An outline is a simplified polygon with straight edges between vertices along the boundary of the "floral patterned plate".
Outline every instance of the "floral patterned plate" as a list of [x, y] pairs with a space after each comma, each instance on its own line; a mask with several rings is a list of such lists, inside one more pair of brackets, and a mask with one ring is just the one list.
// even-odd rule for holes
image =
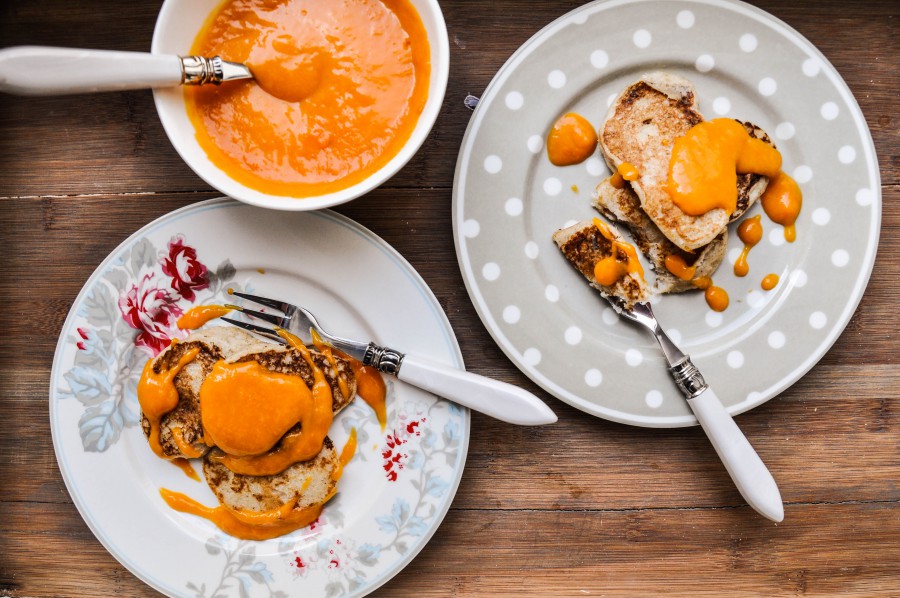
[[193, 304], [224, 302], [228, 287], [300, 302], [312, 309], [326, 326], [345, 335], [404, 347], [460, 368], [463, 364], [457, 341], [441, 307], [414, 269], [384, 241], [349, 219], [328, 211], [288, 213], [263, 210], [222, 198], [196, 204], [171, 213], [148, 225], [120, 245], [93, 273], [78, 296], [63, 327], [54, 360], [50, 388], [50, 418], [55, 451], [67, 488], [84, 519], [109, 552], [141, 579], [165, 594], [198, 598], [234, 596], [362, 596], [388, 581], [421, 550], [445, 516], [461, 478], [467, 450], [470, 418], [467, 411], [427, 393], [388, 379], [388, 425], [383, 432], [369, 406], [356, 400], [337, 417], [330, 434], [339, 447], [356, 427], [360, 447], [341, 478], [337, 495], [311, 526], [280, 538], [262, 542], [242, 541], [225, 535], [205, 520], [171, 510], [159, 496], [161, 486], [179, 491], [211, 506], [217, 502], [205, 483], [192, 480], [178, 468], [153, 456], [140, 429], [136, 386], [143, 364], [182, 333], [175, 326], [176, 317]]

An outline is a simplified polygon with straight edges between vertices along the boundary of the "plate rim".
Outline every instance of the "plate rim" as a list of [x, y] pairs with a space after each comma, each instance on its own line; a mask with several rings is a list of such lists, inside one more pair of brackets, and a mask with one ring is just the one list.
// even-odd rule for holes
[[[478, 104], [470, 117], [458, 151], [452, 191], [451, 219], [457, 262], [469, 297], [481, 321], [497, 345], [521, 372], [552, 396], [588, 414], [618, 423], [649, 428], [674, 428], [694, 426], [700, 424], [692, 413], [684, 416], [649, 417], [626, 413], [558, 392], [544, 375], [523, 363], [523, 359], [501, 331], [474, 282], [475, 276], [470, 263], [463, 259], [464, 250], [462, 237], [461, 180], [474, 139], [485, 111], [485, 99], [497, 100], [501, 86], [514, 71], [526, 53], [580, 13], [591, 11], [602, 4], [602, 12], [623, 6], [658, 2], [662, 0], [594, 0], [560, 16], [541, 28], [515, 50], [494, 75], [482, 93]], [[755, 408], [774, 398], [801, 379], [823, 358], [845, 330], [863, 297], [874, 268], [881, 231], [883, 205], [882, 186], [877, 154], [871, 132], [856, 98], [836, 68], [813, 43], [784, 21], [764, 10], [739, 0], [677, 0], [680, 4], [717, 7], [732, 11], [768, 26], [802, 51], [810, 52], [822, 61], [822, 71], [847, 105], [862, 145], [866, 169], [872, 184], [873, 197], [871, 222], [873, 233], [868, 237], [862, 262], [864, 266], [854, 282], [853, 289], [829, 333], [815, 349], [787, 375], [770, 386], [754, 401], [745, 400], [725, 408], [731, 416], [735, 416]]]
[[[152, 229], [189, 212], [202, 211], [228, 205], [253, 210], [265, 210], [226, 196], [221, 196], [186, 205], [166, 213], [143, 225], [112, 249], [87, 278], [73, 301], [59, 332], [59, 336], [54, 352], [50, 375], [48, 393], [50, 428], [55, 460], [67, 491], [79, 514], [94, 536], [111, 556], [131, 573], [150, 587], [168, 596], [186, 596], [185, 592], [163, 585], [148, 575], [107, 537], [88, 509], [87, 501], [80, 495], [64, 458], [60, 435], [56, 430], [59, 398], [52, 384], [56, 380], [66, 342], [66, 333], [76, 315], [76, 307], [80, 304], [110, 263], [125, 249]], [[433, 525], [420, 537], [420, 541], [370, 584], [347, 593], [349, 597], [363, 596], [374, 591], [388, 582], [405, 569], [425, 547], [440, 527], [451, 507], [465, 471], [471, 434], [471, 411], [459, 405], [463, 418], [460, 434], [458, 473], [448, 488], [449, 499], [435, 514]], [[446, 314], [433, 292], [415, 268], [391, 245], [381, 237], [355, 220], [329, 209], [310, 212], [295, 212], [300, 219], [322, 213], [346, 225], [355, 232], [371, 239], [402, 265], [415, 284], [419, 286], [445, 330], [449, 344], [448, 348], [460, 368], [465, 367], [458, 340]]]

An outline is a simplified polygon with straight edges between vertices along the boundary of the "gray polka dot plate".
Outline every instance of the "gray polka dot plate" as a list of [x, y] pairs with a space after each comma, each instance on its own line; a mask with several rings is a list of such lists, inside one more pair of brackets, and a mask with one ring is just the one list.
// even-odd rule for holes
[[[872, 139], [857, 103], [836, 70], [812, 44], [784, 23], [753, 6], [719, 0], [671, 1], [627, 0], [589, 3], [551, 23], [521, 47], [495, 76], [474, 112], [461, 147], [454, 181], [453, 224], [458, 259], [467, 289], [479, 315], [499, 346], [524, 373], [554, 396], [586, 412], [615, 421], [647, 427], [679, 427], [697, 423], [671, 379], [652, 336], [622, 320], [564, 259], [550, 239], [553, 232], [571, 222], [597, 216], [589, 203], [592, 189], [609, 171], [598, 155], [579, 165], [556, 168], [547, 160], [543, 141], [557, 116], [577, 111], [599, 128], [612, 97], [649, 70], [664, 70], [688, 77], [697, 87], [700, 111], [708, 118], [724, 116], [750, 120], [771, 133], [784, 158], [784, 168], [801, 186], [805, 201], [797, 223], [797, 241], [785, 243], [782, 227], [764, 218], [764, 240], [749, 253], [750, 275], [735, 278], [731, 267], [742, 247], [736, 234], [731, 235], [728, 257], [713, 278], [731, 295], [731, 305], [724, 313], [710, 311], [700, 293], [671, 294], [653, 302], [659, 321], [705, 375], [731, 414], [741, 413], [772, 398], [803, 376], [837, 339], [858, 305], [873, 267], [881, 220], [880, 181]], [[772, 291], [763, 291], [759, 282], [772, 272], [781, 280]]]

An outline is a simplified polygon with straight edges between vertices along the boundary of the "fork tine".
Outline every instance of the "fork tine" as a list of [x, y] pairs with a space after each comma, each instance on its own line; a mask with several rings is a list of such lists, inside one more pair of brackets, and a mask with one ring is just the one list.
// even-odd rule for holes
[[285, 313], [289, 313], [294, 307], [292, 304], [277, 300], [249, 294], [234, 291], [229, 288], [228, 293], [235, 296], [275, 309], [279, 310]]
[[231, 304], [226, 304], [225, 307], [231, 308], [252, 317], [268, 322], [277, 326], [285, 326], [286, 324], [285, 320], [287, 316], [276, 314], [271, 314], [249, 309], [239, 306]]
[[226, 317], [219, 318], [220, 319], [240, 328], [250, 331], [270, 339], [275, 340], [281, 343], [285, 343], [285, 340], [276, 334], [272, 329], [254, 324], [241, 321]]

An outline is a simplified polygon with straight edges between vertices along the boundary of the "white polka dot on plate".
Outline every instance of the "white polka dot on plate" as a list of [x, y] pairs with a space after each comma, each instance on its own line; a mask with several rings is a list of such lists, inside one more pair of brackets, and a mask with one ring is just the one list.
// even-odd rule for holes
[[747, 402], [754, 403], [760, 400], [762, 396], [761, 392], [756, 391], [752, 391], [747, 395], [746, 400]]
[[498, 279], [500, 275], [500, 269], [499, 265], [493, 262], [489, 262], [484, 265], [482, 269], [482, 274], [485, 279], [489, 281], [493, 281]]
[[583, 337], [583, 334], [580, 328], [576, 326], [572, 326], [567, 328], [564, 334], [564, 338], [566, 343], [570, 345], [576, 345], [580, 343]]
[[822, 311], [816, 311], [811, 314], [809, 318], [809, 325], [815, 329], [822, 329], [827, 323], [827, 317]]
[[801, 165], [796, 167], [793, 171], [792, 175], [796, 182], [799, 184], [807, 183], [812, 179], [813, 175], [813, 171], [809, 166], [805, 165]]
[[608, 107], [612, 106], [613, 103], [618, 96], [619, 94], [617, 93], [613, 93], [608, 96], [606, 103], [607, 108]]
[[816, 58], [811, 57], [805, 60], [802, 64], [802, 71], [805, 75], [809, 77], [813, 77], [817, 75], [820, 71], [821, 65], [820, 61]]
[[772, 77], [766, 77], [759, 81], [758, 88], [759, 93], [765, 96], [770, 96], [774, 94], [777, 90], [777, 83]]
[[487, 172], [491, 174], [495, 174], [501, 171], [502, 167], [502, 161], [500, 157], [496, 155], [490, 155], [485, 158], [484, 163], [484, 168]]
[[537, 244], [533, 241], [527, 241], [524, 247], [524, 252], [527, 257], [532, 260], [537, 258], [539, 254], [539, 248]]
[[861, 206], [866, 206], [871, 205], [874, 199], [874, 194], [871, 189], [867, 188], [863, 188], [858, 190], [855, 196], [856, 202]]
[[682, 10], [677, 14], [676, 19], [677, 24], [680, 28], [685, 29], [689, 29], [694, 25], [695, 21], [695, 16], [693, 12], [689, 10]]
[[543, 138], [539, 135], [533, 135], [528, 138], [526, 143], [528, 150], [533, 154], [537, 154], [542, 150], [543, 146]]
[[600, 371], [592, 368], [586, 371], [584, 378], [585, 382], [588, 386], [595, 387], [599, 386], [602, 382], [603, 377]]
[[780, 331], [772, 331], [768, 336], [767, 341], [770, 347], [776, 349], [780, 349], [785, 345], [786, 341], [785, 335]]
[[749, 306], [753, 308], [761, 307], [765, 302], [765, 295], [759, 291], [753, 290], [748, 293], [746, 299]]
[[631, 348], [626, 351], [625, 356], [626, 363], [630, 366], [635, 367], [641, 364], [643, 360], [643, 355], [638, 349]]
[[839, 114], [839, 108], [837, 104], [833, 102], [826, 102], [821, 106], [820, 113], [823, 118], [827, 120], [834, 120]]
[[734, 247], [728, 251], [727, 258], [728, 262], [733, 263], [737, 261], [742, 251], [741, 247]]
[[607, 307], [602, 310], [601, 317], [604, 323], [608, 325], [616, 325], [619, 321], [619, 316], [612, 307]]
[[814, 210], [812, 214], [812, 221], [816, 224], [822, 226], [826, 225], [830, 222], [831, 216], [830, 211], [826, 208], [822, 207]]
[[504, 321], [510, 324], [516, 324], [520, 319], [521, 315], [521, 311], [517, 306], [513, 305], [509, 305], [504, 308], [502, 315]]
[[463, 224], [462, 230], [463, 234], [466, 238], [473, 238], [477, 237], [480, 232], [480, 225], [478, 221], [473, 219], [467, 219]]
[[540, 351], [536, 348], [531, 347], [525, 350], [523, 354], [523, 361], [528, 365], [532, 366], [536, 366], [540, 363], [542, 356]]
[[775, 134], [778, 139], [785, 140], [791, 139], [795, 134], [796, 130], [794, 125], [789, 122], [782, 122], [777, 125], [775, 130]]
[[572, 16], [572, 22], [578, 25], [582, 25], [586, 23], [589, 15], [587, 10], [583, 10]]
[[655, 409], [661, 406], [663, 401], [663, 396], [661, 392], [657, 390], [650, 390], [645, 397], [645, 401], [648, 406]]
[[600, 158], [596, 157], [591, 157], [586, 161], [585, 166], [587, 173], [592, 176], [597, 177], [601, 176], [605, 171], [605, 164]]
[[801, 288], [807, 284], [808, 278], [807, 274], [802, 270], [798, 269], [791, 272], [789, 276], [789, 280], [794, 287]]
[[855, 161], [856, 157], [856, 151], [854, 147], [849, 145], [845, 145], [840, 148], [838, 154], [838, 158], [841, 163], [846, 164], [850, 164]]
[[743, 52], [752, 52], [756, 49], [758, 45], [758, 41], [755, 35], [748, 33], [744, 33], [739, 39], [739, 46]]
[[837, 267], [842, 267], [846, 266], [849, 262], [849, 255], [847, 251], [843, 249], [837, 249], [832, 253], [831, 258], [832, 264]]
[[715, 65], [715, 61], [712, 55], [707, 54], [703, 54], [698, 57], [695, 62], [695, 68], [700, 72], [708, 72], [713, 69]]
[[565, 73], [562, 71], [557, 69], [552, 71], [548, 74], [547, 81], [550, 86], [555, 89], [559, 89], [565, 86], [567, 79]]
[[519, 110], [523, 106], [524, 102], [524, 97], [521, 92], [515, 91], [510, 91], [505, 97], [505, 103], [507, 107], [511, 110]]
[[633, 35], [633, 44], [639, 48], [646, 48], [650, 46], [652, 42], [652, 35], [648, 30], [644, 29], [638, 29]]
[[593, 51], [590, 56], [590, 62], [594, 68], [601, 69], [607, 66], [609, 58], [607, 53], [603, 50], [599, 49]]
[[723, 320], [723, 313], [710, 310], [706, 313], [705, 317], [705, 321], [708, 326], [712, 328], [716, 328], [720, 326]]
[[521, 214], [523, 210], [523, 204], [521, 199], [513, 197], [507, 200], [504, 205], [504, 208], [507, 214], [511, 216], [517, 216]]
[[733, 350], [727, 354], [726, 361], [729, 366], [734, 369], [737, 369], [742, 367], [744, 363], [744, 358], [743, 353], [737, 350]]
[[719, 97], [714, 100], [713, 105], [713, 109], [716, 114], [721, 115], [726, 115], [731, 109], [731, 103], [727, 98], [723, 97]]
[[548, 301], [553, 302], [557, 302], [560, 297], [560, 293], [557, 287], [552, 284], [550, 284], [545, 287], [545, 297]]
[[681, 343], [682, 337], [681, 332], [677, 329], [667, 329], [665, 332], [669, 337], [676, 345]]
[[770, 244], [776, 247], [779, 247], [785, 244], [786, 240], [784, 236], [783, 228], [779, 227], [771, 230], [768, 235], [768, 239]]
[[548, 177], [543, 184], [543, 189], [546, 194], [550, 196], [556, 196], [561, 192], [562, 188], [562, 183], [558, 178], [554, 177]]
[[569, 220], [564, 223], [562, 228], [567, 228], [576, 224], [579, 220]]

